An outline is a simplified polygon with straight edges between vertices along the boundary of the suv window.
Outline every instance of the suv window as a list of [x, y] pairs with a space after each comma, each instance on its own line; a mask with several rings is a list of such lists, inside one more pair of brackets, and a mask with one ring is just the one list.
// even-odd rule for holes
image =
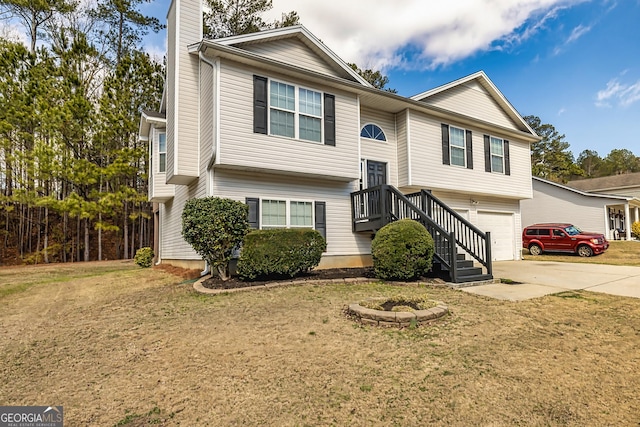
[[573, 226], [566, 227], [564, 230], [571, 236], [577, 235], [581, 233], [581, 230], [578, 228], [572, 225]]
[[564, 237], [566, 236], [564, 232], [562, 230], [554, 229], [553, 231], [553, 235], [559, 237]]
[[550, 234], [550, 230], [548, 229], [527, 229], [526, 231], [526, 235], [531, 236], [547, 236]]

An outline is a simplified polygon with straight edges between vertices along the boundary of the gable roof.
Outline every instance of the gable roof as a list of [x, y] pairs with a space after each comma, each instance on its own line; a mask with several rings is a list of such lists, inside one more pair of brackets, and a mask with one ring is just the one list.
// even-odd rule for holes
[[[499, 130], [505, 136], [511, 136], [530, 143], [541, 140], [539, 136], [533, 131], [511, 106], [510, 111], [518, 116], [516, 123], [523, 123], [518, 128], [506, 127], [499, 124], [418, 100], [375, 88], [361, 77], [303, 26], [295, 26], [214, 40], [206, 39], [188, 45], [188, 52], [193, 55], [199, 55], [202, 60], [208, 60], [216, 57], [230, 59], [251, 66], [259, 65], [264, 69], [299, 77], [304, 76], [308, 81], [320, 83], [326, 86], [349, 90], [359, 96], [361, 105], [393, 114], [410, 109], [423, 112], [443, 120], [454, 120], [461, 125], [470, 125], [489, 131]], [[260, 43], [294, 36], [308, 46], [313, 46], [340, 68], [340, 76], [330, 75], [261, 55], [241, 47], [243, 43]], [[447, 85], [451, 87], [467, 81], [462, 79]], [[487, 77], [482, 74], [488, 82]]]
[[418, 94], [411, 97], [412, 100], [425, 102], [429, 98], [442, 93], [456, 87], [475, 81], [481, 85], [488, 93], [491, 97], [504, 111], [514, 123], [520, 125], [521, 129], [536, 135], [532, 129], [513, 106], [482, 70], [475, 73], [424, 92]]
[[150, 130], [152, 124], [162, 127], [166, 126], [166, 116], [164, 112], [159, 112], [148, 110], [143, 110], [140, 121], [139, 128], [138, 137], [140, 141], [147, 141], [149, 136]]
[[574, 188], [588, 192], [601, 191], [609, 191], [636, 187], [640, 187], [640, 172], [632, 173], [614, 175], [605, 177], [593, 178], [569, 181], [567, 185]]
[[370, 83], [363, 78], [355, 71], [343, 60], [314, 35], [302, 25], [260, 31], [255, 33], [232, 36], [213, 40], [204, 38], [203, 43], [215, 43], [226, 46], [231, 46], [240, 48], [244, 45], [269, 42], [286, 39], [294, 38], [301, 42], [326, 62], [342, 76], [355, 81], [367, 87], [373, 87]]
[[608, 199], [625, 201], [638, 200], [637, 198], [629, 196], [624, 196], [609, 194], [603, 194], [588, 192], [584, 191], [564, 185], [535, 176], [532, 176], [533, 181], [537, 181], [546, 184], [587, 197], [598, 198], [604, 198]]

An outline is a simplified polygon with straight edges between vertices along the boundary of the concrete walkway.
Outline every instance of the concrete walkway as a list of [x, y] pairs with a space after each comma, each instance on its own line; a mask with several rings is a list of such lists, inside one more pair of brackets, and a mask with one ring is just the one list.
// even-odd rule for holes
[[585, 290], [623, 296], [640, 298], [640, 267], [618, 266], [596, 264], [535, 261], [500, 261], [493, 264], [493, 274], [495, 278], [510, 279], [521, 284], [508, 284], [498, 283], [462, 288], [464, 291], [499, 299], [518, 301], [570, 290]]

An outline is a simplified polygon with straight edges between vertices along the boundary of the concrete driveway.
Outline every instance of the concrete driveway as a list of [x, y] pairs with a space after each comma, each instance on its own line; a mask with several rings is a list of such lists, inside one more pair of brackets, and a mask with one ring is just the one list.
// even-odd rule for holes
[[537, 261], [500, 261], [493, 264], [493, 274], [495, 278], [510, 279], [521, 284], [490, 284], [463, 288], [466, 292], [502, 299], [515, 301], [528, 299], [569, 290], [585, 290], [623, 296], [640, 298], [640, 267], [618, 266], [596, 264]]

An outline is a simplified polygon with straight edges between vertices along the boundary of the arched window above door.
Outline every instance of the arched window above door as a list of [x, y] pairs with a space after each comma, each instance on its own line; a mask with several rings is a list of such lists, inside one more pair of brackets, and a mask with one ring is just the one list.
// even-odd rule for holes
[[367, 124], [362, 128], [360, 136], [364, 138], [374, 139], [380, 141], [386, 141], [386, 137], [384, 133], [380, 127], [374, 124]]

